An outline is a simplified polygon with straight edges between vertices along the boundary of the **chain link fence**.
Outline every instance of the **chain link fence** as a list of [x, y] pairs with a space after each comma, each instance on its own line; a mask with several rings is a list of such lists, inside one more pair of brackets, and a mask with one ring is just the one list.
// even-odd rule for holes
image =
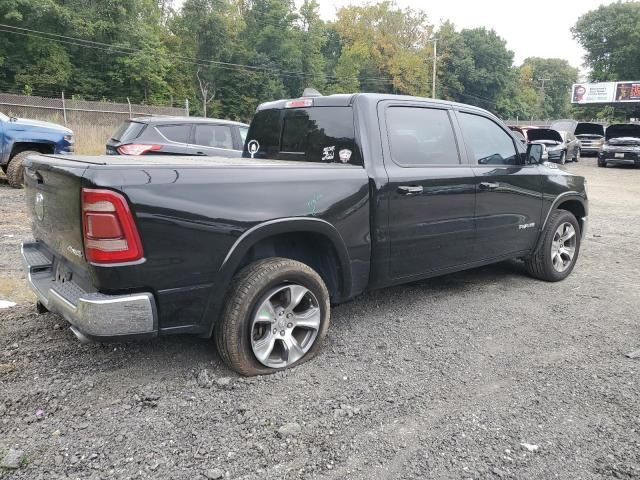
[[130, 118], [145, 116], [188, 116], [188, 102], [182, 107], [143, 105], [137, 104], [100, 101], [87, 101], [74, 98], [66, 99], [62, 93], [59, 98], [51, 97], [31, 96], [0, 92], [0, 111], [8, 116], [20, 117], [51, 122], [66, 126], [74, 131], [76, 139], [76, 152], [80, 154], [97, 154], [104, 153], [106, 141], [122, 122]]

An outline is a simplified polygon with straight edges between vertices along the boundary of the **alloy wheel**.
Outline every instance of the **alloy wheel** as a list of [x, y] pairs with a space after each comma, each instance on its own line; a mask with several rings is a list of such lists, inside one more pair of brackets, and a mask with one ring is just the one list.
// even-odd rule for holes
[[551, 256], [553, 267], [557, 272], [561, 273], [568, 269], [572, 264], [575, 256], [577, 240], [576, 235], [576, 231], [573, 225], [568, 222], [564, 222], [557, 228], [552, 241], [551, 252]]
[[316, 296], [304, 286], [296, 284], [285, 284], [272, 289], [263, 298], [252, 320], [250, 335], [253, 354], [260, 363], [271, 368], [284, 368], [300, 360], [312, 347], [317, 337], [320, 328], [322, 313]]

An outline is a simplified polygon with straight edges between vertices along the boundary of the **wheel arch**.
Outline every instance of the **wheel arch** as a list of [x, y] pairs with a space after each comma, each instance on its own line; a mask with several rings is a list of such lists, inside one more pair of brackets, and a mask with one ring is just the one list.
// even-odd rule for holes
[[576, 218], [582, 232], [584, 229], [588, 210], [585, 198], [577, 192], [565, 192], [557, 197], [551, 205], [547, 213], [541, 229], [539, 238], [541, 237], [543, 232], [547, 225], [550, 215], [554, 210], [561, 209], [571, 212]]
[[[352, 283], [352, 275], [348, 250], [342, 238], [333, 225], [323, 219], [294, 217], [273, 220], [256, 225], [239, 237], [228, 252], [219, 269], [216, 282], [218, 286], [208, 306], [206, 316], [211, 318], [209, 333], [213, 332], [213, 327], [222, 309], [228, 288], [235, 274], [250, 263], [269, 257], [282, 257], [300, 261], [315, 269], [323, 279], [330, 293], [332, 301], [336, 302], [349, 297]], [[224, 289], [218, 288], [225, 285]]]
[[50, 154], [54, 153], [55, 148], [54, 143], [45, 141], [40, 142], [28, 141], [18, 141], [13, 144], [9, 158], [9, 161], [18, 154], [25, 151], [29, 150], [33, 150], [43, 154]]

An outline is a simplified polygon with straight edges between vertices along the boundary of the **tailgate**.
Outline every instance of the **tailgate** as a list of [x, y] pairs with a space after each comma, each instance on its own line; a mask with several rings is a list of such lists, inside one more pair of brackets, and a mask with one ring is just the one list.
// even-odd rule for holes
[[57, 158], [38, 155], [32, 155], [25, 162], [25, 188], [27, 207], [32, 223], [32, 231], [35, 239], [43, 242], [54, 255], [63, 257], [73, 264], [83, 267], [87, 265], [84, 258], [81, 213], [81, 195], [82, 177], [87, 166], [85, 162], [62, 160]]

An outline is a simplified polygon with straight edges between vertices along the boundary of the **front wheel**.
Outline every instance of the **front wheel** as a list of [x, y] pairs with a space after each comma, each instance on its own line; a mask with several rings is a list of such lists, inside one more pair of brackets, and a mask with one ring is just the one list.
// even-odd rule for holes
[[575, 155], [574, 159], [573, 159], [575, 163], [579, 162], [581, 155], [581, 150], [579, 149], [577, 149]]
[[599, 157], [597, 161], [597, 166], [602, 168], [606, 168], [607, 164], [605, 163], [607, 162], [601, 159]]
[[559, 162], [561, 165], [565, 165], [566, 163], [566, 153], [563, 151], [561, 154], [559, 161]]
[[297, 261], [283, 258], [270, 258], [248, 265], [234, 277], [222, 316], [217, 323], [214, 334], [218, 351], [223, 361], [232, 369], [245, 376], [268, 374], [299, 364], [310, 359], [318, 353], [329, 326], [330, 314], [329, 294], [326, 286], [319, 274], [307, 265]]
[[15, 155], [9, 162], [6, 172], [7, 179], [10, 186], [14, 188], [22, 188], [24, 184], [24, 171], [23, 162], [30, 154], [38, 154], [38, 152], [26, 150]]
[[525, 260], [525, 265], [530, 275], [541, 280], [552, 282], [563, 280], [571, 273], [577, 260], [580, 248], [580, 227], [576, 218], [571, 212], [559, 209], [552, 212], [541, 237], [539, 245], [531, 257]]

